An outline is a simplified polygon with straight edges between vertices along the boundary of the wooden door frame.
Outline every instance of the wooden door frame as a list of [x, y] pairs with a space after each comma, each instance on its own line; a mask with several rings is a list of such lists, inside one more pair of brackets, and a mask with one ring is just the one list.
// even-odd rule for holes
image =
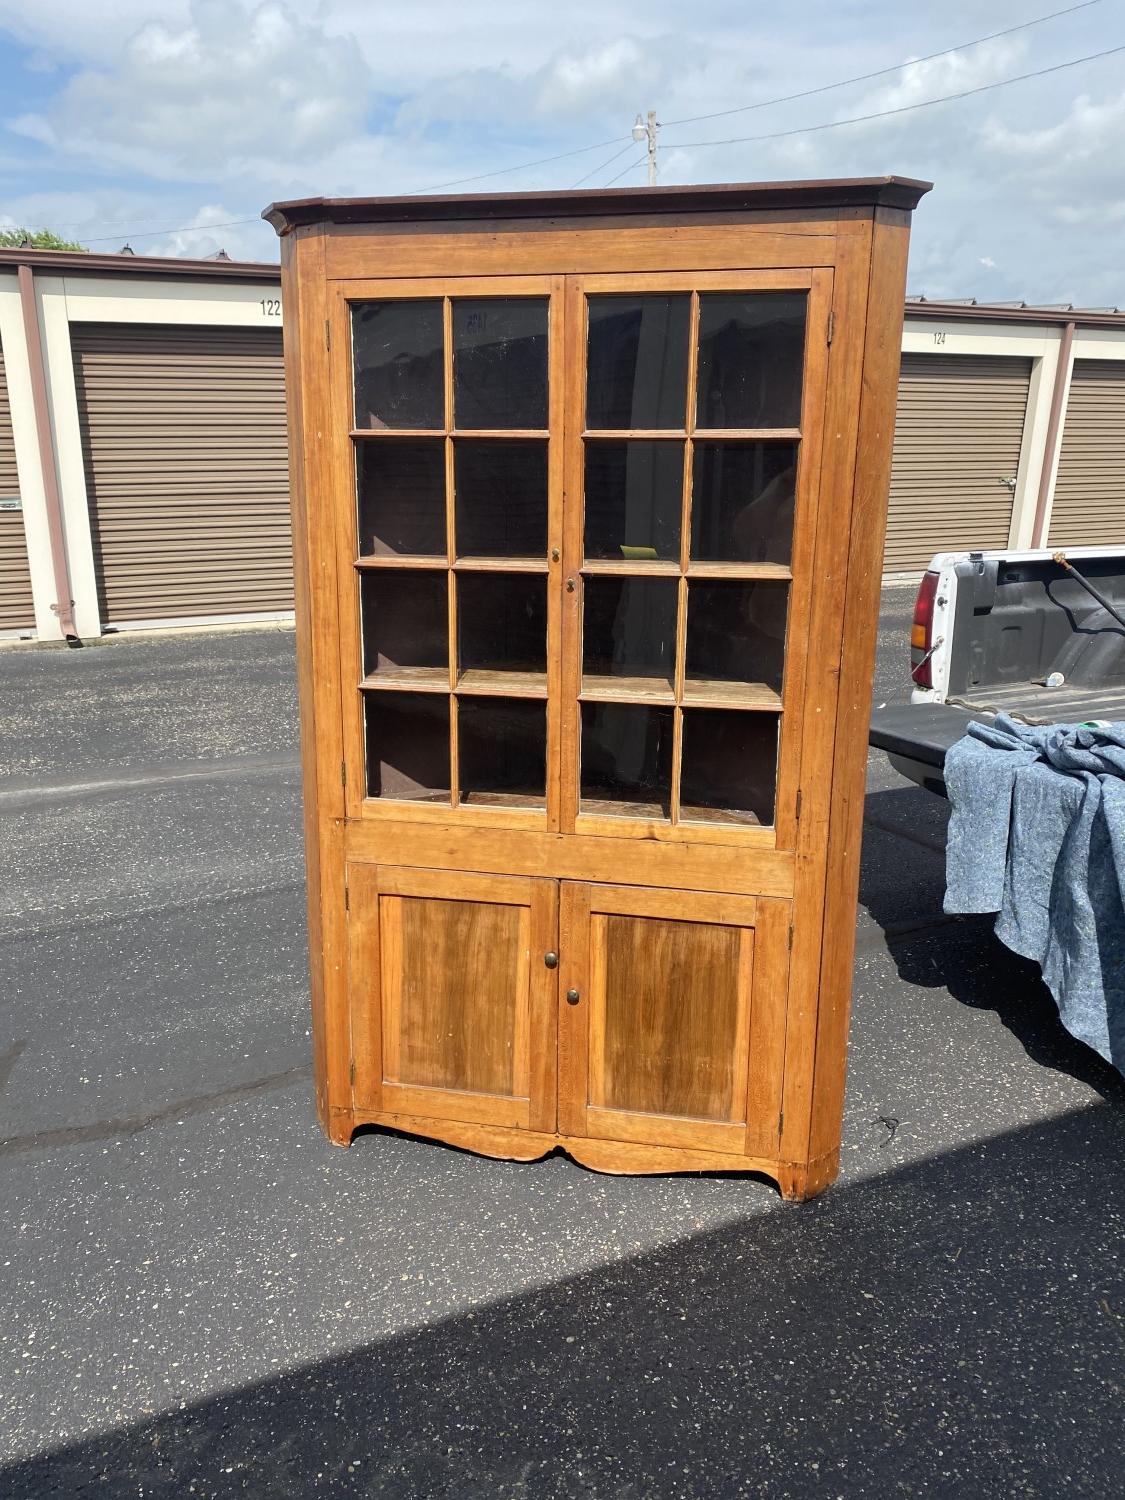
[[[564, 574], [562, 655], [560, 824], [563, 832], [603, 837], [793, 851], [795, 847], [801, 777], [807, 663], [810, 645], [813, 560], [821, 502], [823, 421], [828, 395], [834, 269], [821, 266], [782, 268], [763, 265], [756, 269], [576, 274], [565, 277], [566, 395], [563, 434], [565, 496], [563, 563]], [[687, 823], [672, 826], [661, 820], [598, 815], [579, 811], [582, 652], [584, 439], [586, 378], [585, 299], [590, 295], [611, 293], [781, 291], [805, 291], [808, 295], [798, 470], [789, 589], [783, 696], [778, 749], [774, 824], [764, 827]], [[686, 591], [681, 583], [677, 630], [684, 631]], [[689, 359], [694, 372], [696, 338], [693, 330]], [[687, 535], [683, 535], [681, 566], [687, 564]], [[690, 439], [695, 435], [691, 411], [685, 429]], [[674, 751], [673, 782], [679, 773]], [[685, 518], [690, 503], [685, 492]]]

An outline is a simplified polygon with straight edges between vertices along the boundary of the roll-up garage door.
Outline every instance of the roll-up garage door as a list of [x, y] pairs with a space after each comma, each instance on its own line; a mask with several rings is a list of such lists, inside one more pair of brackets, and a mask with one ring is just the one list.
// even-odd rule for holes
[[34, 629], [34, 610], [13, 437], [3, 354], [0, 350], [0, 633], [24, 633]]
[[1017, 473], [1029, 393], [1031, 360], [1016, 358], [905, 354], [902, 359], [894, 444], [884, 571], [921, 572], [935, 553], [944, 550], [1004, 548], [1008, 545], [1013, 505], [1012, 485]]
[[1048, 538], [1052, 545], [1125, 545], [1125, 361], [1077, 360], [1074, 365], [1060, 452]]
[[283, 611], [293, 608], [284, 390], [280, 331], [236, 328], [74, 324], [71, 333], [96, 570], [103, 620], [112, 624]]

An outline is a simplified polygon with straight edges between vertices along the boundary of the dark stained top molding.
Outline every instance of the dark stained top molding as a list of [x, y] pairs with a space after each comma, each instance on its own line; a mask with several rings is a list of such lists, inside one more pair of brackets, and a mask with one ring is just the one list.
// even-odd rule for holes
[[431, 221], [598, 216], [664, 213], [821, 209], [875, 206], [912, 210], [933, 184], [899, 176], [851, 179], [513, 193], [350, 198], [311, 198], [271, 204], [261, 215], [283, 236], [297, 227], [314, 224], [368, 224]]

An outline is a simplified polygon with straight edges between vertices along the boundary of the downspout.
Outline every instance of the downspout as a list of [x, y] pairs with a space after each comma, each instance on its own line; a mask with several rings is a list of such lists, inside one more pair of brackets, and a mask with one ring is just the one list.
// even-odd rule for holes
[[1046, 514], [1062, 421], [1064, 394], [1066, 387], [1076, 323], [1072, 319], [1064, 325], [1058, 354], [1034, 518], [1031, 545], [1034, 549], [1045, 547]]
[[77, 632], [66, 551], [63, 515], [51, 426], [42, 339], [36, 304], [33, 269], [30, 265], [21, 263], [18, 267], [18, 284], [23, 318], [41, 470], [56, 601], [50, 608], [57, 614], [63, 636], [69, 646], [76, 647], [83, 645]]

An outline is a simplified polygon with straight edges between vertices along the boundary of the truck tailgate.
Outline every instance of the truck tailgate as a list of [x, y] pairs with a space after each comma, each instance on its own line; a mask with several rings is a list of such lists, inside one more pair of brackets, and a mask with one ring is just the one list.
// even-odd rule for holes
[[982, 718], [982, 714], [942, 704], [927, 705], [899, 704], [876, 709], [872, 715], [869, 733], [869, 745], [887, 752], [892, 764], [915, 782], [940, 795], [946, 795], [942, 775], [946, 750], [962, 737], [968, 724]]

